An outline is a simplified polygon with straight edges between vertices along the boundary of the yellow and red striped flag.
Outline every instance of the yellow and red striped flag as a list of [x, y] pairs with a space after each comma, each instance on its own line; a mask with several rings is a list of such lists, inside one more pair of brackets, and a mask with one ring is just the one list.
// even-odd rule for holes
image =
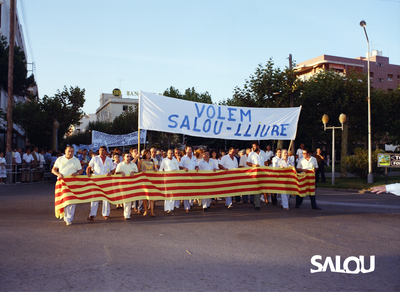
[[106, 200], [113, 204], [120, 204], [132, 201], [147, 199], [152, 200], [181, 200], [236, 196], [263, 193], [279, 193], [303, 196], [310, 195], [315, 195], [315, 174], [312, 169], [304, 173], [297, 173], [294, 167], [283, 168], [259, 167], [257, 168], [239, 168], [226, 171], [195, 171], [149, 172], [136, 173], [133, 177], [117, 175], [111, 176], [102, 175], [89, 177], [85, 176], [70, 176], [57, 180], [55, 191], [55, 213], [57, 218], [64, 218], [64, 207], [71, 204], [84, 203], [93, 201]]

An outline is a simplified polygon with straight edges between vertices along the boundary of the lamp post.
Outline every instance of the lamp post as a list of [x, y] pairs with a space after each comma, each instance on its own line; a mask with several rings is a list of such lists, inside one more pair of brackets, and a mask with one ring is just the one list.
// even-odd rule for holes
[[335, 183], [335, 129], [339, 129], [343, 130], [343, 123], [345, 123], [346, 119], [346, 115], [342, 113], [339, 117], [339, 120], [341, 124], [341, 127], [337, 127], [331, 126], [333, 127], [328, 127], [325, 125], [329, 122], [329, 118], [327, 114], [324, 114], [322, 118], [322, 121], [324, 125], [324, 131], [326, 131], [328, 129], [332, 129], [332, 185], [336, 184]]
[[370, 96], [370, 54], [369, 41], [368, 36], [366, 30], [366, 23], [363, 19], [360, 23], [360, 26], [363, 27], [365, 34], [367, 42], [367, 51], [368, 49], [367, 55], [368, 81], [367, 79], [368, 85], [368, 170], [367, 183], [373, 183], [372, 166], [372, 162], [371, 131], [371, 117]]

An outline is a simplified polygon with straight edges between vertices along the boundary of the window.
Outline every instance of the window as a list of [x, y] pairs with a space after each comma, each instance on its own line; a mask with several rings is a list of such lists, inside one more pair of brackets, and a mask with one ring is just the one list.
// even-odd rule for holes
[[392, 74], [388, 74], [387, 79], [389, 81], [393, 81], [393, 75]]
[[379, 67], [384, 67], [384, 64], [382, 63], [377, 63], [375, 64]]
[[123, 111], [127, 111], [129, 107], [127, 106], [129, 105], [123, 105]]
[[378, 82], [382, 82], [383, 84], [384, 80], [383, 78], [382, 78], [378, 78]]
[[374, 76], [373, 72], [370, 72], [370, 78], [373, 78], [373, 74]]

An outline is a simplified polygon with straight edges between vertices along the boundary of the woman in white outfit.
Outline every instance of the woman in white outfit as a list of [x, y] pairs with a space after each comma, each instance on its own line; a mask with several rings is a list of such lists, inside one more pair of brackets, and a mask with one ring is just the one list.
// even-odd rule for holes
[[[289, 159], [288, 155], [288, 151], [285, 149], [283, 149], [282, 152], [282, 158], [279, 160], [278, 165], [279, 167], [284, 168], [292, 166], [294, 166], [293, 161]], [[290, 195], [286, 194], [281, 194], [281, 205], [283, 209], [288, 211], [289, 209], [289, 199]]]

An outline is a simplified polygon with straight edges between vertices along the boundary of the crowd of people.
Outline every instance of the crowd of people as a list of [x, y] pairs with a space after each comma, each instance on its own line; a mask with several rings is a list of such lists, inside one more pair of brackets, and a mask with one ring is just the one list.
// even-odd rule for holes
[[[132, 176], [136, 173], [150, 171], [202, 170], [223, 171], [235, 168], [269, 166], [283, 168], [293, 166], [299, 172], [304, 172], [310, 169], [315, 169], [316, 173], [320, 174], [323, 182], [325, 181], [323, 169], [325, 159], [318, 148], [313, 157], [309, 149], [304, 148], [304, 144], [301, 144], [295, 155], [286, 149], [276, 149], [274, 153], [268, 145], [266, 151], [261, 150], [258, 142], [252, 142], [251, 148], [240, 150], [232, 147], [228, 150], [204, 149], [200, 148], [195, 150], [187, 145], [184, 150], [178, 149], [158, 150], [154, 148], [142, 150], [140, 155], [135, 147], [124, 153], [118, 147], [109, 152], [104, 145], [95, 153], [87, 150], [79, 150], [74, 156], [74, 148], [69, 145], [65, 151], [65, 155], [59, 157], [53, 162], [52, 171], [55, 179], [67, 176], [85, 175], [89, 177], [99, 175], [113, 175]], [[183, 207], [185, 212], [189, 212], [194, 204], [198, 204], [205, 213], [210, 208], [212, 203], [225, 200], [225, 205], [228, 210], [232, 209], [234, 204], [249, 203], [253, 204], [256, 211], [260, 210], [261, 204], [270, 204], [277, 205], [280, 196], [280, 206], [285, 210], [289, 211], [289, 201], [291, 196], [287, 194], [258, 194], [221, 198], [190, 200], [164, 200], [164, 211], [170, 215], [175, 209]], [[119, 209], [123, 209], [124, 218], [128, 220], [131, 218], [131, 211], [154, 217], [154, 200], [139, 200], [115, 206]], [[64, 222], [71, 226], [75, 211], [75, 205], [70, 205], [65, 208]], [[103, 200], [101, 213], [104, 219], [109, 219], [111, 206], [109, 201]], [[91, 202], [90, 213], [87, 219], [93, 222], [97, 214], [99, 202]], [[315, 195], [310, 197], [312, 210], [321, 210], [317, 205]], [[304, 198], [296, 195], [295, 207], [299, 209]]]

